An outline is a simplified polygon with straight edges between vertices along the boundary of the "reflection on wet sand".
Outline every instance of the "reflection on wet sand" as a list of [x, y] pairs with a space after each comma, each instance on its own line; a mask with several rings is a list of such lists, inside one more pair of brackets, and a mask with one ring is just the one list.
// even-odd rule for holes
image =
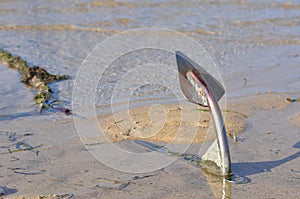
[[204, 170], [202, 170], [202, 173], [205, 177], [208, 184], [216, 199], [231, 199], [232, 187], [232, 183], [227, 181], [225, 178], [219, 178], [214, 175], [209, 173]]

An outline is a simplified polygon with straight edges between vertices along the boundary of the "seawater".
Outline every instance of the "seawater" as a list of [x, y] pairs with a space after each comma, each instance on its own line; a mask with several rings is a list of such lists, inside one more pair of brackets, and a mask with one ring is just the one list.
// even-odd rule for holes
[[[95, 46], [110, 37], [123, 31], [146, 27], [161, 27], [175, 30], [192, 38], [204, 47], [217, 65], [228, 97], [254, 94], [258, 92], [288, 92], [290, 97], [298, 96], [300, 84], [300, 1], [261, 1], [249, 0], [231, 1], [227, 0], [219, 1], [176, 1], [170, 0], [136, 1], [130, 0], [126, 1], [108, 0], [104, 1], [88, 0], [44, 1], [0, 0], [0, 47], [28, 61], [30, 65], [39, 65], [54, 73], [67, 74], [72, 76], [72, 80], [55, 83], [51, 85], [59, 99], [67, 106], [71, 107], [72, 101], [73, 88], [78, 69]], [[115, 60], [106, 72], [106, 78], [99, 77], [99, 84], [95, 86], [95, 95], [83, 96], [87, 98], [95, 98], [95, 106], [111, 103], [111, 93], [117, 85], [119, 79], [133, 68], [138, 65], [140, 59], [155, 60], [159, 63], [170, 64], [176, 69], [175, 56], [170, 52], [164, 52], [153, 50], [141, 50]], [[34, 90], [27, 88], [19, 82], [18, 74], [11, 71], [1, 64], [0, 83], [0, 114], [12, 114], [20, 112], [34, 112], [36, 108], [33, 103]], [[174, 83], [174, 87], [168, 88], [155, 84], [142, 85], [137, 88], [130, 88], [131, 84], [129, 81], [127, 87], [123, 92], [131, 92], [131, 100], [150, 100], [154, 101], [159, 98], [169, 98], [174, 101], [174, 92], [180, 92], [177, 77], [169, 76], [165, 70], [166, 76], [161, 82], [169, 81]], [[114, 102], [124, 103], [124, 99], [116, 98]], [[107, 66], [96, 64], [94, 70]], [[243, 85], [243, 79], [247, 79], [247, 85]], [[93, 77], [86, 77], [87, 82]]]

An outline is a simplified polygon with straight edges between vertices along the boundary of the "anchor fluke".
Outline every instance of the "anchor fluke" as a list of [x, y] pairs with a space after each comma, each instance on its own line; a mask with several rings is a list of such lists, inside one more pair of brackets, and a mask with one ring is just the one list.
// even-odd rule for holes
[[207, 164], [206, 168], [211, 169], [212, 172], [218, 174], [225, 176], [231, 176], [231, 163], [228, 142], [226, 134], [226, 130], [223, 118], [217, 101], [224, 95], [225, 91], [222, 85], [212, 76], [204, 69], [199, 65], [185, 55], [181, 51], [176, 51], [176, 56], [179, 73], [180, 82], [181, 88], [185, 96], [190, 102], [209, 107], [211, 112], [216, 132], [217, 138], [209, 148], [205, 155], [202, 158], [203, 164]]
[[176, 57], [178, 68], [180, 75], [179, 80], [180, 78], [180, 82], [181, 88], [185, 96], [190, 102], [198, 104], [204, 106], [208, 106], [199, 95], [195, 89], [196, 88], [192, 85], [191, 85], [186, 76], [187, 72], [193, 72], [198, 78], [201, 77], [201, 79], [205, 82], [208, 89], [211, 93], [215, 100], [217, 101], [224, 95], [225, 91], [223, 86], [212, 76], [203, 68], [198, 64], [185, 55], [181, 52], [180, 51], [176, 51]]

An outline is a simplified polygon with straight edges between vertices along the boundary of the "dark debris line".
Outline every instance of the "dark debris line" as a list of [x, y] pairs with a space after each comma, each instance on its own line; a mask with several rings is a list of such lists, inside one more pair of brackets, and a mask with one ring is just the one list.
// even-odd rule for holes
[[47, 110], [51, 108], [57, 110], [64, 112], [67, 115], [71, 114], [71, 110], [61, 107], [57, 107], [57, 101], [53, 96], [53, 92], [50, 88], [47, 83], [62, 80], [66, 80], [71, 78], [67, 75], [53, 75], [49, 73], [44, 69], [38, 66], [34, 66], [32, 67], [28, 66], [27, 62], [20, 57], [19, 56], [15, 56], [10, 53], [0, 49], [0, 60], [2, 63], [10, 68], [18, 70], [21, 76], [21, 82], [31, 87], [35, 88], [38, 92], [34, 98], [35, 103], [39, 106], [39, 112], [40, 114], [43, 110]]

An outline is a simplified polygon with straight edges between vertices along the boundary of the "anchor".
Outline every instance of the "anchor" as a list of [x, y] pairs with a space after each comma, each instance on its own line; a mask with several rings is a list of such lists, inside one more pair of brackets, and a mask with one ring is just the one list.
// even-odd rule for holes
[[206, 171], [217, 174], [229, 179], [232, 177], [230, 155], [227, 137], [226, 134], [226, 130], [222, 114], [220, 108], [218, 104], [218, 100], [224, 95], [225, 91], [222, 85], [212, 76], [203, 68], [181, 52], [176, 50], [176, 57], [179, 73], [179, 78], [182, 91], [184, 95], [190, 102], [203, 106], [209, 107], [212, 117], [216, 133], [217, 138], [210, 146], [207, 151], [202, 158], [202, 166]]

